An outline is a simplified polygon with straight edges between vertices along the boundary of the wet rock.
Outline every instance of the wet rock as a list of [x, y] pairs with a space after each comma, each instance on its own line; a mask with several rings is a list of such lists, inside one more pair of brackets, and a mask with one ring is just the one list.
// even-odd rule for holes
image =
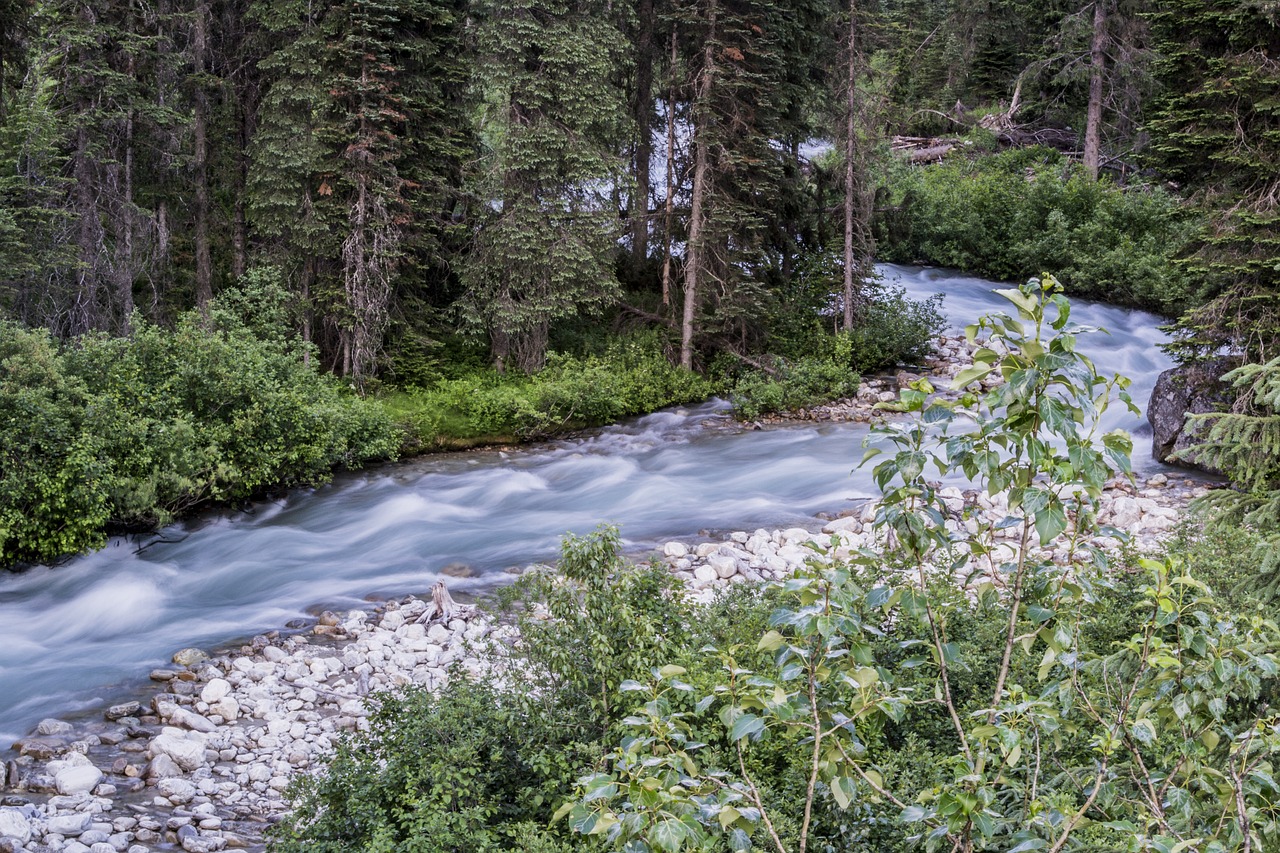
[[194, 784], [184, 779], [177, 777], [172, 777], [159, 780], [156, 787], [160, 794], [176, 805], [180, 805], [188, 803], [197, 796], [198, 790]]
[[91, 791], [103, 780], [104, 775], [98, 768], [91, 765], [67, 767], [55, 774], [55, 782], [58, 792], [63, 795], [69, 795]]
[[38, 735], [49, 736], [53, 736], [66, 735], [74, 732], [74, 727], [70, 723], [53, 718], [47, 718], [42, 720], [37, 726], [35, 731]]
[[205, 739], [197, 732], [185, 732], [179, 729], [166, 728], [163, 733], [150, 742], [150, 750], [155, 758], [165, 755], [184, 771], [192, 771], [205, 765]]
[[24, 845], [31, 839], [32, 831], [30, 823], [20, 810], [13, 808], [0, 808], [0, 837], [15, 838], [20, 845]]
[[72, 813], [70, 814], [60, 814], [48, 818], [46, 825], [46, 832], [67, 837], [77, 837], [92, 828], [92, 815], [85, 813]]
[[172, 658], [173, 662], [181, 666], [190, 666], [204, 660], [208, 659], [208, 654], [201, 649], [193, 648], [185, 648], [175, 653]]
[[1218, 378], [1235, 366], [1231, 359], [1219, 358], [1202, 364], [1175, 367], [1161, 373], [1153, 389], [1147, 409], [1147, 419], [1153, 429], [1152, 454], [1155, 459], [1216, 474], [1221, 472], [1187, 454], [1187, 449], [1200, 441], [1203, 429], [1186, 425], [1186, 416], [1227, 410], [1234, 395], [1231, 389]]
[[141, 709], [141, 704], [137, 701], [132, 701], [121, 704], [113, 705], [104, 712], [105, 719], [112, 721], [120, 720], [120, 719], [137, 715]]
[[28, 756], [40, 761], [52, 759], [67, 747], [64, 741], [45, 738], [27, 738], [14, 743], [13, 748], [23, 756]]
[[678, 559], [687, 557], [689, 553], [689, 549], [684, 543], [674, 541], [664, 544], [663, 552], [666, 557]]
[[222, 678], [213, 678], [205, 685], [200, 694], [201, 700], [211, 705], [217, 702], [230, 694], [232, 690], [230, 683]]

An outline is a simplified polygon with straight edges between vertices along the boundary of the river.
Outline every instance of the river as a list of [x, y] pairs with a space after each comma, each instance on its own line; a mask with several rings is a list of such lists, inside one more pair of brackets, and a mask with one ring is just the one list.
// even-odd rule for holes
[[[853, 471], [867, 427], [855, 424], [793, 426], [757, 431], [735, 428], [719, 402], [657, 413], [589, 434], [516, 451], [444, 454], [337, 478], [332, 484], [257, 506], [252, 511], [205, 518], [145, 539], [114, 538], [105, 549], [58, 567], [0, 576], [0, 749], [47, 716], [70, 718], [137, 690], [151, 668], [166, 664], [174, 651], [185, 646], [213, 647], [277, 627], [318, 608], [344, 609], [387, 594], [424, 593], [450, 563], [466, 563], [474, 576], [446, 579], [454, 592], [480, 593], [509, 577], [503, 569], [554, 558], [562, 533], [585, 533], [601, 522], [617, 523], [630, 547], [641, 548], [671, 538], [697, 536], [700, 530], [750, 529], [812, 523], [816, 511], [834, 511], [874, 494], [868, 471]], [[1170, 365], [1157, 346], [1164, 338], [1157, 315], [1077, 301], [1072, 319], [1111, 331], [1089, 336], [1080, 345], [1102, 370], [1130, 376], [1134, 401], [1145, 405], [1158, 373]], [[945, 293], [944, 312], [958, 326], [1009, 304], [991, 292], [998, 284], [948, 271], [884, 265], [880, 271], [915, 298]], [[1115, 406], [1105, 424], [1135, 433], [1135, 468], [1153, 469], [1147, 423]]]

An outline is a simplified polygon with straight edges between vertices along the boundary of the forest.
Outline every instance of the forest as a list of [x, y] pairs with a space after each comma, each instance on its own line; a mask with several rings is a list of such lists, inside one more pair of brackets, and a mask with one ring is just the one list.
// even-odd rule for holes
[[[948, 267], [1008, 282], [1012, 314], [971, 318], [975, 360], [953, 400], [918, 378], [886, 406], [904, 419], [874, 428], [891, 450], [873, 462], [879, 493], [863, 549], [820, 548], [792, 577], [693, 604], [664, 565], [629, 565], [616, 529], [567, 539], [556, 573], [530, 572], [498, 597], [522, 638], [484, 679], [455, 670], [447, 687], [381, 694], [368, 724], [287, 791], [295, 809], [269, 832], [275, 851], [978, 851], [1260, 851], [1279, 848], [1280, 629], [1272, 619], [1280, 572], [1280, 4], [1260, 0], [0, 0], [0, 567], [28, 572], [214, 506], [234, 507], [348, 470], [435, 450], [514, 444], [722, 395], [746, 421], [855, 394], [861, 377], [919, 362], [944, 326], [936, 301], [913, 301], [876, 275], [877, 262]], [[1154, 311], [1168, 319], [1168, 351], [1217, 403], [1192, 415], [1194, 462], [1222, 476], [1156, 554], [1099, 521], [1104, 491], [1131, 474], [1129, 438], [1093, 430], [1107, 405], [1143, 404], [1076, 350], [1070, 297]], [[973, 504], [1003, 500], [1009, 517], [965, 535]], [[952, 507], [933, 474], [972, 482], [969, 508]], [[1016, 539], [1021, 548], [997, 567], [998, 543]], [[986, 558], [989, 583], [966, 573]]]
[[[748, 417], [846, 394], [852, 373], [912, 360], [939, 322], [934, 312], [876, 284], [873, 260], [932, 263], [1016, 281], [1053, 271], [1072, 293], [1157, 310], [1177, 320], [1179, 357], [1193, 362], [1224, 350], [1265, 365], [1274, 345], [1276, 15], [1268, 3], [1018, 2], [645, 2], [627, 3], [344, 2], [72, 3], [7, 0], [0, 9], [0, 306], [5, 475], [0, 481], [0, 548], [4, 561], [47, 561], [101, 542], [104, 531], [156, 526], [190, 509], [324, 477], [327, 469], [431, 449], [543, 436], [718, 393], [737, 399]], [[214, 437], [229, 430], [255, 434], [256, 460]], [[347, 408], [360, 423], [338, 428], [312, 406]]]

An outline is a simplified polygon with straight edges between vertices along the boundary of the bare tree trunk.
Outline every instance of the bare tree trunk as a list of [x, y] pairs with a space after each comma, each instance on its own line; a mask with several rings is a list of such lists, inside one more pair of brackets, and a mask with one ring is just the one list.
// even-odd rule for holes
[[87, 126], [82, 125], [78, 130], [72, 172], [75, 178], [76, 218], [78, 223], [77, 244], [79, 267], [76, 273], [76, 292], [62, 334], [77, 335], [94, 329], [98, 321], [98, 278], [101, 271], [100, 258], [103, 236], [95, 195], [95, 182], [90, 160], [90, 146]]
[[666, 190], [664, 202], [664, 248], [662, 278], [662, 306], [670, 306], [672, 254], [673, 199], [676, 185], [675, 130], [676, 69], [677, 53], [677, 31], [673, 24], [670, 43], [670, 77], [666, 102], [667, 124], [666, 179]]
[[857, 11], [856, 0], [849, 0], [849, 24], [847, 36], [846, 114], [845, 141], [844, 259], [843, 327], [847, 330], [852, 328], [854, 320], [855, 282], [854, 240], [856, 207], [855, 198], [858, 188], [856, 184], [857, 136], [857, 96], [856, 87], [857, 65]]
[[1110, 0], [1095, 0], [1088, 105], [1083, 157], [1086, 172], [1090, 180], [1096, 181], [1099, 173], [1100, 151], [1100, 130], [1102, 114], [1103, 84], [1107, 45], [1107, 4]]
[[654, 7], [653, 0], [639, 0], [637, 11], [638, 25], [636, 48], [636, 76], [632, 111], [637, 133], [634, 162], [635, 192], [632, 200], [631, 221], [633, 259], [638, 266], [648, 258], [650, 196], [651, 184], [653, 88], [653, 63]]
[[115, 273], [117, 297], [120, 313], [120, 328], [123, 334], [131, 334], [131, 319], [134, 308], [133, 288], [136, 270], [134, 239], [136, 217], [134, 203], [134, 120], [131, 112], [126, 118], [125, 129], [124, 185], [119, 209], [117, 227], [120, 231]]
[[304, 363], [310, 365], [311, 346], [313, 339], [313, 311], [310, 299], [312, 288], [316, 275], [315, 257], [309, 254], [304, 262], [301, 280], [302, 322], [302, 339], [307, 346], [304, 349]]
[[695, 96], [694, 133], [695, 163], [687, 246], [683, 312], [681, 330], [681, 368], [692, 370], [692, 345], [699, 292], [699, 282], [705, 263], [703, 236], [709, 165], [709, 101], [714, 84], [716, 68], [714, 46], [716, 34], [716, 1], [708, 0], [708, 26], [703, 63]]
[[207, 30], [208, 5], [201, 4], [194, 11], [192, 48], [196, 78], [194, 100], [193, 143], [193, 165], [195, 185], [194, 204], [195, 296], [197, 306], [201, 312], [207, 314], [212, 296], [212, 268], [209, 229], [210, 201], [209, 196], [208, 143], [209, 108], [204, 79], [206, 68], [208, 35]]

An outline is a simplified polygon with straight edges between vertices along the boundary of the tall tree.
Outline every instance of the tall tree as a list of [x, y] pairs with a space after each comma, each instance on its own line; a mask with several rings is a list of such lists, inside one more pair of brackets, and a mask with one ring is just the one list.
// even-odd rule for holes
[[1169, 178], [1184, 185], [1202, 200], [1210, 220], [1196, 253], [1186, 261], [1191, 271], [1202, 279], [1208, 303], [1183, 317], [1178, 324], [1179, 350], [1185, 358], [1215, 355], [1225, 350], [1251, 362], [1264, 362], [1280, 354], [1280, 272], [1274, 260], [1280, 256], [1280, 113], [1275, 96], [1280, 89], [1280, 14], [1272, 5], [1251, 0], [1168, 0], [1151, 14], [1161, 59], [1155, 69], [1164, 87], [1148, 127], [1152, 139], [1149, 158]]
[[616, 297], [617, 285], [612, 262], [619, 227], [609, 194], [626, 173], [619, 151], [626, 105], [615, 72], [626, 51], [608, 2], [600, 0], [521, 0], [478, 3], [476, 86], [484, 98], [482, 134], [490, 147], [475, 182], [475, 195], [483, 202], [474, 252], [465, 267], [468, 318], [488, 331], [495, 363], [533, 372], [543, 365], [552, 324], [607, 305]]

